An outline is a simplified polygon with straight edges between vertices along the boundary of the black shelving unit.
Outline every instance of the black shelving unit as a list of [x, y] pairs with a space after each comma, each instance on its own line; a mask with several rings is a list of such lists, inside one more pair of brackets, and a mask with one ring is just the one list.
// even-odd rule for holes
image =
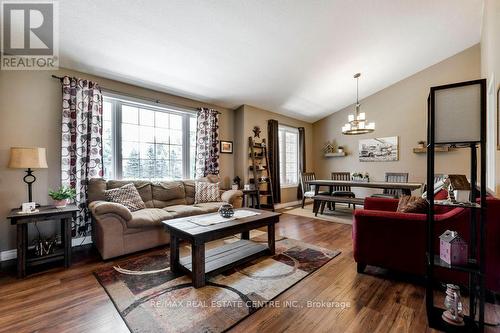
[[252, 137], [249, 137], [249, 145], [250, 153], [249, 157], [251, 164], [249, 167], [249, 171], [251, 174], [249, 181], [250, 184], [254, 184], [256, 193], [256, 203], [255, 208], [261, 209], [262, 208], [270, 209], [274, 212], [274, 201], [273, 196], [272, 181], [268, 167], [269, 166], [267, 147], [265, 139], [260, 142], [256, 142]]
[[[448, 203], [441, 201], [434, 202], [434, 191], [428, 191], [429, 210], [427, 216], [427, 266], [426, 307], [429, 326], [446, 332], [484, 332], [485, 284], [485, 234], [486, 212], [486, 80], [482, 79], [441, 86], [431, 87], [428, 102], [428, 129], [427, 184], [434, 184], [434, 177], [435, 149], [437, 145], [447, 144], [459, 149], [470, 149], [470, 157], [471, 204]], [[436, 111], [436, 95], [440, 90], [466, 87], [476, 84], [479, 88], [479, 123], [480, 129], [479, 136], [473, 140], [467, 141], [436, 142]], [[434, 206], [443, 205], [470, 209], [470, 230], [469, 259], [467, 264], [462, 266], [450, 265], [442, 261], [435, 252], [434, 243], [439, 235], [435, 235]], [[441, 317], [445, 309], [434, 304], [434, 289], [438, 282], [435, 276], [435, 267], [440, 267], [454, 271], [467, 273], [469, 282], [469, 315], [464, 317], [465, 326], [459, 327], [446, 323]], [[478, 149], [480, 153], [480, 197], [477, 199], [477, 175]], [[457, 121], [457, 119], [450, 119], [450, 126]]]

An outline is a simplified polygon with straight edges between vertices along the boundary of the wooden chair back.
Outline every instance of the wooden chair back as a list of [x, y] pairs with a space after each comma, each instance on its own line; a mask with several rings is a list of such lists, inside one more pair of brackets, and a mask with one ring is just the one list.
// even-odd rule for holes
[[[351, 180], [351, 176], [350, 172], [331, 172], [331, 179], [334, 180], [348, 181]], [[351, 187], [349, 186], [340, 186], [336, 185], [334, 186], [333, 187], [333, 191], [344, 191], [349, 192], [351, 191]]]
[[[388, 172], [386, 173], [385, 174], [385, 180], [386, 182], [399, 183], [408, 183], [409, 174], [407, 173], [396, 173]], [[401, 189], [384, 189], [383, 194], [388, 195], [392, 195], [398, 197], [402, 196], [403, 192]]]
[[307, 181], [316, 180], [315, 173], [313, 172], [305, 172], [300, 174], [300, 180], [302, 188], [304, 193], [307, 192], [311, 191], [311, 185], [308, 184]]

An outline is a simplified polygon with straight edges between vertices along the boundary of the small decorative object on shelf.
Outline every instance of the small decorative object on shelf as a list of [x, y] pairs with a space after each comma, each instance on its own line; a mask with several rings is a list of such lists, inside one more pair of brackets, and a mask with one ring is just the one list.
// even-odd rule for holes
[[336, 153], [337, 151], [336, 144], [333, 142], [327, 141], [324, 146], [323, 145], [322, 152], [325, 154], [329, 154]]
[[454, 231], [446, 230], [440, 237], [440, 259], [450, 265], [466, 265], [468, 260], [468, 246], [466, 242], [459, 236], [458, 232]]
[[418, 145], [417, 148], [421, 149], [425, 149], [425, 143], [427, 142], [420, 140], [422, 141], [418, 141]]
[[363, 174], [358, 172], [352, 174], [352, 181], [361, 182], [369, 182], [369, 174], [367, 173]]
[[234, 214], [234, 210], [232, 205], [227, 203], [221, 206], [218, 211], [221, 216], [225, 218], [229, 218], [233, 216]]
[[254, 134], [254, 138], [260, 138], [260, 136], [261, 130], [259, 126], [254, 126], [253, 130], [252, 130]]
[[339, 154], [343, 154], [344, 152], [344, 147], [342, 146], [338, 146], [337, 151]]
[[449, 175], [447, 181], [446, 179], [446, 184], [448, 188], [448, 191], [450, 195], [450, 199], [453, 201], [466, 203], [470, 202], [470, 192], [471, 186], [467, 179], [466, 175]]
[[67, 206], [69, 200], [74, 199], [76, 196], [76, 191], [74, 188], [64, 187], [65, 186], [61, 187], [56, 191], [49, 190], [49, 196], [54, 200], [54, 204], [56, 208], [63, 208]]
[[238, 190], [240, 187], [241, 180], [239, 176], [235, 176], [233, 179], [232, 189], [234, 190]]
[[443, 312], [442, 317], [443, 320], [452, 325], [459, 326], [464, 326], [463, 311], [463, 307], [462, 303], [460, 299], [460, 290], [459, 286], [452, 284], [447, 284], [446, 296], [445, 298], [444, 305], [447, 310]]

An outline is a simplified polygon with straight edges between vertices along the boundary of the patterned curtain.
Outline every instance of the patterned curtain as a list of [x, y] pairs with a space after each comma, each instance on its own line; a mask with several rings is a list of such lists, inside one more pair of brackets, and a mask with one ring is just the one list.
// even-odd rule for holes
[[76, 192], [75, 202], [78, 206], [80, 211], [73, 226], [77, 234], [83, 235], [89, 231], [90, 220], [87, 205], [87, 189], [89, 178], [103, 177], [102, 142], [102, 110], [103, 100], [101, 90], [96, 83], [86, 80], [64, 76], [62, 80], [62, 131], [61, 164], [61, 185], [75, 188]]
[[[298, 157], [299, 161], [298, 166], [298, 170], [300, 174], [304, 173], [306, 170], [306, 161], [305, 140], [305, 128], [303, 127], [299, 127], [298, 130], [298, 152], [299, 156]], [[303, 190], [300, 181], [297, 190], [297, 197], [299, 200], [302, 199], [303, 195]]]
[[207, 108], [200, 108], [197, 115], [196, 149], [195, 174], [195, 178], [199, 178], [204, 177], [210, 174], [219, 175], [219, 112], [215, 110]]
[[280, 171], [279, 156], [280, 156], [279, 149], [279, 125], [277, 120], [268, 120], [268, 142], [269, 168], [272, 185], [274, 203], [280, 203], [281, 201]]

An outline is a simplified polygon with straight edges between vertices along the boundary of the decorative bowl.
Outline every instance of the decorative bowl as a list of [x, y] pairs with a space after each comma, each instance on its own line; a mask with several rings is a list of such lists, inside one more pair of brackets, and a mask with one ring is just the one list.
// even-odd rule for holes
[[221, 206], [218, 211], [221, 216], [225, 218], [229, 218], [233, 216], [234, 214], [234, 210], [232, 205], [226, 203]]

